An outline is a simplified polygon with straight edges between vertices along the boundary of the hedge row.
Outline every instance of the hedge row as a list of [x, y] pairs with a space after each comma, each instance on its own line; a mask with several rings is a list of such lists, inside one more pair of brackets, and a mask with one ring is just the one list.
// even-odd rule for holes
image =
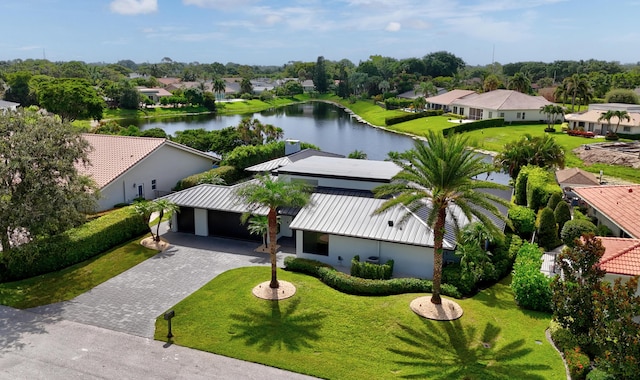
[[443, 129], [443, 134], [448, 135], [446, 134], [453, 133], [458, 133], [476, 130], [488, 128], [500, 127], [504, 126], [504, 118], [496, 118], [494, 119], [488, 119], [480, 120], [472, 122], [455, 124], [451, 127]]
[[[558, 184], [556, 183], [552, 173], [542, 168], [535, 166], [527, 166], [522, 168], [520, 173], [524, 172], [527, 177], [526, 182], [526, 195], [528, 207], [535, 211], [546, 206], [551, 196], [555, 193], [558, 193], [562, 197], [562, 190]], [[516, 180], [516, 188], [518, 188], [518, 183]]]
[[417, 113], [409, 113], [405, 115], [397, 116], [393, 117], [385, 118], [385, 125], [389, 126], [392, 125], [412, 120], [432, 116], [438, 116], [443, 114], [443, 110], [429, 110]]
[[[424, 280], [413, 278], [397, 278], [386, 280], [376, 280], [357, 278], [335, 270], [334, 268], [326, 264], [313, 260], [290, 257], [286, 257], [284, 263], [287, 270], [308, 274], [320, 279], [324, 283], [329, 286], [344, 293], [356, 295], [377, 296], [411, 293], [430, 293], [432, 290], [432, 282], [428, 280]], [[453, 286], [446, 284], [442, 284], [440, 292], [444, 295], [456, 298], [461, 298], [460, 292]]]
[[0, 280], [5, 281], [17, 280], [59, 270], [91, 258], [116, 246], [143, 234], [148, 231], [148, 227], [143, 220], [135, 211], [133, 207], [129, 206], [121, 209], [115, 210], [99, 218], [57, 235], [36, 240], [12, 249], [8, 255], [4, 256], [0, 268]]
[[527, 309], [547, 312], [551, 312], [551, 290], [550, 285], [551, 279], [543, 274], [540, 270], [542, 262], [542, 252], [536, 244], [529, 243], [525, 242], [518, 251], [514, 266], [512, 282], [511, 287], [514, 293], [514, 297], [518, 305], [523, 308]]
[[[226, 155], [221, 164], [235, 167], [237, 170], [241, 171], [251, 166], [277, 158], [285, 156], [285, 141], [278, 141], [262, 145], [248, 145], [236, 147], [235, 149]], [[312, 144], [301, 142], [301, 149], [313, 148], [314, 149], [320, 149]]]
[[393, 260], [389, 260], [383, 264], [375, 264], [367, 262], [360, 262], [360, 258], [359, 255], [355, 255], [351, 262], [351, 268], [350, 270], [351, 276], [367, 279], [378, 279], [387, 280], [391, 278], [393, 270], [394, 262]]
[[413, 104], [413, 100], [411, 99], [407, 99], [401, 98], [394, 97], [386, 99], [385, 99], [384, 103], [386, 110], [390, 110], [409, 107], [409, 106]]
[[192, 175], [182, 179], [178, 182], [173, 190], [178, 191], [193, 187], [202, 183], [206, 183], [206, 179], [212, 176], [216, 176], [220, 178], [224, 181], [224, 184], [231, 185], [246, 176], [241, 171], [237, 171], [233, 166], [221, 166], [205, 172]]

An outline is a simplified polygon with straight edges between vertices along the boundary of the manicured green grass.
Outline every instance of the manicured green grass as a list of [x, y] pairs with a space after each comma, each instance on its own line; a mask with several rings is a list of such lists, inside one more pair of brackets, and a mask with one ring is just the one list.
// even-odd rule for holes
[[279, 97], [269, 101], [255, 100], [251, 100], [232, 102], [228, 102], [216, 103], [218, 108], [217, 115], [224, 115], [252, 113], [263, 111], [270, 108], [280, 107], [309, 100], [309, 95], [297, 95], [293, 97]]
[[334, 95], [330, 96], [326, 95], [319, 98], [319, 99], [332, 101], [340, 104], [348, 108], [371, 124], [377, 126], [385, 126], [385, 118], [396, 116], [405, 115], [406, 112], [399, 110], [387, 110], [377, 105], [371, 101], [365, 101], [359, 100], [354, 103], [351, 103], [347, 100]]
[[87, 291], [155, 255], [157, 251], [143, 247], [139, 243], [143, 236], [96, 257], [60, 271], [47, 274], [19, 281], [0, 284], [0, 304], [23, 309], [69, 300]]
[[429, 130], [439, 131], [456, 125], [452, 122], [451, 122], [447, 116], [431, 116], [429, 117], [421, 118], [398, 124], [387, 127], [390, 130], [392, 130], [419, 136], [425, 136]]
[[[410, 301], [420, 295], [414, 294], [380, 297], [367, 297], [347, 295], [330, 288], [313, 277], [284, 271], [279, 271], [279, 278], [293, 283], [298, 291], [292, 298], [277, 302], [258, 299], [251, 294], [251, 288], [269, 277], [269, 267], [248, 267], [225, 272], [174, 307], [173, 340], [176, 344], [328, 379], [382, 379], [405, 378], [450, 379], [565, 379], [562, 360], [544, 337], [551, 317], [547, 314], [524, 311], [517, 308], [507, 281], [481, 292], [473, 298], [457, 301], [465, 311], [461, 319], [451, 322], [429, 321], [415, 315], [409, 308]], [[156, 322], [155, 339], [166, 340], [167, 324], [161, 316]]]

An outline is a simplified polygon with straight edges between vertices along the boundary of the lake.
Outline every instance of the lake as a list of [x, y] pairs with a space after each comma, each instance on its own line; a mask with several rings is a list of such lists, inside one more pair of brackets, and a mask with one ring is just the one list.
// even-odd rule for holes
[[[253, 114], [220, 116], [206, 115], [185, 116], [176, 118], [123, 120], [119, 123], [124, 126], [135, 125], [142, 130], [153, 128], [161, 128], [168, 134], [173, 134], [177, 131], [192, 129], [218, 130], [231, 126], [237, 126], [243, 117], [249, 117], [256, 118], [264, 124], [271, 124], [284, 130], [284, 139], [296, 139], [316, 145], [325, 151], [346, 155], [355, 150], [359, 150], [365, 152], [370, 160], [385, 160], [389, 151], [401, 152], [413, 148], [413, 138], [373, 127], [359, 122], [343, 109], [332, 104], [321, 102], [311, 102], [272, 109]], [[488, 179], [507, 184], [509, 180], [508, 176], [501, 173], [493, 173]], [[485, 161], [491, 162], [491, 156], [485, 156]]]

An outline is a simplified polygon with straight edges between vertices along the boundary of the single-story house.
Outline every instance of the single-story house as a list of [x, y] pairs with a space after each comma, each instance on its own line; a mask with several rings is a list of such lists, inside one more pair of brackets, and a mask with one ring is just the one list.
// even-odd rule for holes
[[88, 141], [92, 149], [88, 154], [90, 165], [86, 166], [79, 163], [75, 165], [81, 174], [92, 177], [100, 190], [99, 211], [109, 209], [120, 203], [129, 203], [138, 198], [152, 199], [168, 194], [175, 186], [178, 181], [188, 176], [210, 170], [213, 166], [215, 160], [212, 156], [186, 146], [161, 138], [136, 137], [93, 134], [83, 134], [83, 138]]
[[555, 171], [556, 179], [560, 187], [564, 189], [568, 187], [572, 188], [576, 187], [593, 186], [600, 186], [600, 180], [592, 173], [586, 171], [579, 168], [568, 168]]
[[[381, 263], [391, 259], [395, 260], [394, 274], [430, 278], [433, 270], [433, 230], [424, 222], [429, 204], [401, 223], [407, 209], [398, 207], [374, 216], [374, 212], [385, 200], [373, 197], [372, 189], [382, 184], [389, 183], [401, 169], [392, 162], [384, 161], [361, 160], [313, 155], [273, 170], [281, 181], [303, 181], [315, 187], [310, 204], [301, 209], [284, 208], [279, 210], [280, 226], [278, 237], [289, 237], [295, 240], [296, 256], [318, 260], [333, 265], [349, 265], [354, 255], [360, 255], [361, 259]], [[260, 239], [251, 236], [240, 222], [240, 215], [249, 209], [235, 198], [235, 189], [242, 184], [231, 187], [211, 185], [201, 185], [166, 196], [180, 207], [182, 211], [174, 216], [173, 230], [205, 235]], [[448, 224], [444, 242], [448, 257], [452, 259], [456, 244], [453, 226]], [[452, 206], [450, 212], [464, 224], [468, 222], [456, 206]], [[511, 194], [510, 190], [504, 197], [509, 200]], [[503, 226], [497, 218], [498, 225]]]
[[4, 100], [0, 100], [0, 110], [9, 110], [13, 111], [17, 110], [17, 107], [20, 106], [20, 103], [13, 102]]
[[578, 187], [573, 190], [576, 195], [589, 207], [588, 215], [597, 218], [598, 225], [602, 224], [608, 227], [612, 231], [613, 235], [619, 237], [640, 239], [640, 210], [640, 185], [612, 185], [610, 186]]
[[606, 103], [604, 104], [590, 104], [587, 111], [565, 115], [565, 119], [568, 123], [569, 129], [580, 129], [602, 135], [606, 135], [609, 130], [614, 131], [618, 122], [616, 116], [610, 120], [610, 125], [604, 120], [599, 120], [600, 116], [610, 110], [618, 110], [627, 111], [631, 120], [622, 119], [619, 126], [618, 133], [631, 134], [640, 134], [640, 105], [625, 104], [617, 103]]
[[[606, 271], [605, 280], [612, 282], [617, 278], [621, 278], [625, 281], [636, 276], [640, 276], [640, 239], [617, 238], [609, 237], [598, 237], [605, 249], [605, 253], [600, 260], [600, 267]], [[636, 295], [640, 295], [640, 285], [636, 291]]]
[[427, 106], [428, 109], [442, 109], [446, 112], [451, 112], [453, 102], [457, 100], [476, 93], [475, 91], [469, 90], [454, 89], [454, 90], [430, 97], [426, 98]]
[[172, 96], [172, 93], [163, 88], [150, 88], [138, 87], [137, 89], [139, 93], [140, 93], [146, 96], [156, 103], [160, 103], [160, 98], [165, 97]]
[[[251, 172], [262, 173], [270, 172], [277, 169], [303, 159], [313, 156], [335, 157], [340, 158], [344, 158], [344, 156], [342, 155], [329, 152], [320, 151], [315, 149], [308, 148], [306, 149], [297, 151], [293, 153], [287, 153], [285, 148], [285, 156], [248, 167], [244, 170]], [[298, 141], [297, 146], [299, 150], [300, 146]], [[288, 142], [285, 147], [289, 146]]]
[[167, 86], [173, 84], [179, 83], [181, 82], [181, 78], [173, 77], [163, 77], [161, 78], [157, 78], [157, 81], [162, 85], [166, 87]]
[[540, 96], [533, 96], [517, 92], [519, 91], [499, 89], [479, 94], [471, 94], [453, 100], [449, 105], [453, 113], [465, 116], [469, 119], [476, 120], [498, 118], [504, 118], [505, 122], [519, 121], [524, 122], [528, 121], [535, 122], [546, 120], [546, 115], [540, 112], [540, 108], [553, 103]]

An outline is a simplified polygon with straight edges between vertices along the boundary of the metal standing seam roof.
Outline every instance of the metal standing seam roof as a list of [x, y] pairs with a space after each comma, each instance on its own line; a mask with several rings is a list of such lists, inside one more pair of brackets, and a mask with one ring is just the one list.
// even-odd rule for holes
[[608, 219], [634, 238], [640, 238], [640, 203], [640, 185], [619, 185], [615, 186], [607, 186], [579, 187], [574, 189], [575, 193], [592, 207], [608, 218]]
[[598, 237], [606, 251], [600, 260], [600, 267], [608, 273], [632, 276], [640, 275], [640, 239], [631, 239], [608, 237]]
[[241, 202], [239, 198], [235, 196], [235, 190], [242, 185], [229, 186], [206, 184], [202, 184], [162, 197], [169, 200], [179, 206], [221, 211], [241, 213], [251, 211], [255, 214], [267, 215], [268, 208], [260, 208], [256, 210], [251, 210], [248, 204]]
[[320, 151], [315, 149], [307, 148], [287, 156], [278, 158], [255, 165], [252, 166], [245, 169], [246, 171], [255, 172], [265, 172], [273, 170], [312, 156], [318, 156], [331, 157], [344, 158], [343, 155], [327, 152]]
[[311, 156], [288, 165], [278, 170], [278, 174], [294, 174], [314, 176], [320, 176], [328, 178], [334, 178], [377, 181], [378, 182], [389, 182], [391, 178], [401, 171], [402, 169], [392, 162], [388, 161], [361, 160], [355, 159], [332, 157]]

